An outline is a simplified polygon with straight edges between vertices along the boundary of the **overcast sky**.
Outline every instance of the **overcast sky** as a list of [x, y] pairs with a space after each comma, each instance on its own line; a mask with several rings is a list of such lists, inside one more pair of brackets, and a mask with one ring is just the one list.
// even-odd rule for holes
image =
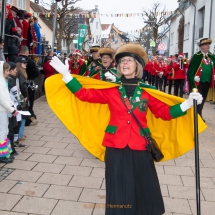
[[[95, 8], [95, 5], [98, 5], [98, 7], [100, 14], [107, 14], [128, 13], [141, 13], [143, 12], [143, 8], [151, 8], [154, 2], [158, 2], [158, 0], [80, 0], [82, 1], [76, 3], [74, 7], [80, 7], [84, 9], [91, 9]], [[109, 24], [114, 23], [116, 27], [123, 31], [131, 31], [135, 30], [140, 29], [145, 25], [143, 21], [140, 17], [130, 17], [116, 18], [106, 17], [108, 18], [101, 17], [101, 23], [104, 24]], [[162, 10], [166, 5], [166, 11], [171, 11], [175, 10], [178, 6], [177, 0], [160, 0], [161, 6], [159, 11], [163, 11]]]

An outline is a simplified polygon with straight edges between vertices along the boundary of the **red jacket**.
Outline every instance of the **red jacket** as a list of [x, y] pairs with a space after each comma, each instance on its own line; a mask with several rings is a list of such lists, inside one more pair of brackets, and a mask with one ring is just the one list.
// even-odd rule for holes
[[183, 68], [184, 66], [183, 70], [179, 68], [181, 67], [180, 66], [179, 62], [175, 62], [173, 63], [174, 75], [174, 79], [185, 79], [186, 77], [186, 73], [185, 69], [188, 68], [188, 64], [182, 64], [184, 65]]
[[24, 41], [23, 39], [22, 44], [27, 46], [28, 44], [28, 40], [27, 42], [28, 37], [29, 23], [25, 18], [23, 21], [23, 35]]
[[165, 73], [166, 73], [168, 81], [169, 80], [173, 80], [173, 79], [172, 76], [173, 78], [172, 74], [173, 70], [172, 72], [172, 66], [169, 64], [167, 64]]
[[[140, 129], [130, 113], [129, 113], [122, 100], [117, 86], [113, 88], [96, 90], [97, 89], [89, 89], [81, 88], [77, 90], [77, 86], [74, 91], [72, 88], [76, 85], [77, 81], [74, 77], [73, 80], [68, 83], [67, 86], [72, 92], [75, 92], [75, 96], [81, 100], [89, 102], [94, 103], [108, 104], [110, 112], [110, 119], [109, 124], [106, 129], [105, 134], [102, 145], [106, 147], [123, 148], [129, 145], [130, 148], [134, 150], [146, 150], [146, 141], [142, 134], [141, 135]], [[145, 91], [143, 89], [142, 94], [139, 94], [141, 100], [137, 104], [133, 111], [136, 116], [139, 120], [143, 128], [147, 128], [147, 118], [146, 118], [148, 107], [156, 117], [165, 120], [170, 120], [173, 118], [170, 114], [170, 107], [162, 102], [153, 97]], [[143, 109], [140, 108], [147, 108]]]
[[56, 72], [54, 68], [49, 64], [51, 60], [46, 61], [43, 65], [44, 77], [47, 78], [55, 74]]
[[[157, 75], [161, 72], [165, 72], [163, 71], [165, 70], [162, 62], [155, 62], [154, 65], [155, 74]], [[157, 71], [157, 72], [156, 73], [156, 71]]]

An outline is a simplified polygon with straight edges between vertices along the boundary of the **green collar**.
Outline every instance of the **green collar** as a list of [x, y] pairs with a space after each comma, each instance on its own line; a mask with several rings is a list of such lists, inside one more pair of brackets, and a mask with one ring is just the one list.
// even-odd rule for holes
[[[136, 87], [133, 95], [132, 98], [129, 98], [127, 97], [125, 87], [121, 84], [118, 89], [120, 93], [122, 101], [125, 103], [127, 104], [125, 105], [131, 105], [132, 110], [134, 110], [139, 103], [140, 101], [141, 96], [143, 91], [139, 86], [139, 81]], [[131, 104], [128, 104], [129, 103]]]

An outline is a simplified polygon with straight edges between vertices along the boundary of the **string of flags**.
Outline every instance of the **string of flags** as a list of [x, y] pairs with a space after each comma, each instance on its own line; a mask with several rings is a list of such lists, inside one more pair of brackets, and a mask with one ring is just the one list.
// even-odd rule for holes
[[[120, 18], [131, 17], [142, 17], [146, 16], [146, 13], [126, 13], [108, 14], [103, 14], [89, 13], [91, 14], [85, 13], [74, 14], [70, 13], [72, 14], [67, 15], [68, 17], [77, 18], [91, 18], [104, 17], [102, 18], [108, 17], [112, 17], [116, 18], [116, 17]], [[164, 12], [154, 12], [150, 13], [155, 16], [160, 16], [164, 15], [164, 16], [173, 14], [175, 12], [173, 11], [168, 11]], [[48, 12], [34, 12], [33, 15], [34, 17], [36, 13], [37, 16], [44, 16], [48, 18], [52, 17], [53, 15], [52, 13]], [[57, 13], [56, 17], [58, 18], [59, 16]]]

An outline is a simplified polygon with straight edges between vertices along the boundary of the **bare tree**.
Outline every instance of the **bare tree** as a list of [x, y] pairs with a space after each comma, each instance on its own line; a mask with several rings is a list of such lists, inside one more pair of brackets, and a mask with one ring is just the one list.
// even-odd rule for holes
[[[61, 44], [63, 39], [65, 38], [68, 43], [71, 44], [72, 40], [72, 32], [76, 30], [77, 32], [78, 26], [77, 21], [74, 20], [76, 19], [75, 17], [71, 17], [72, 12], [76, 11], [79, 8], [75, 8], [74, 6], [76, 2], [80, 1], [82, 0], [60, 0], [62, 1], [58, 2], [57, 11], [58, 16], [57, 21], [57, 26], [55, 34], [55, 36], [57, 40], [57, 50], [62, 50], [62, 46]], [[50, 8], [50, 11], [53, 15], [54, 18], [55, 5], [54, 1], [51, 3], [47, 3], [43, 0], [41, 0], [41, 5], [47, 8], [47, 7]], [[67, 47], [69, 46], [67, 43]]]
[[[158, 35], [158, 29], [165, 21], [166, 10], [165, 6], [162, 10], [160, 10], [161, 4], [159, 1], [153, 4], [151, 8], [147, 9], [143, 8], [143, 14], [144, 12], [143, 20], [147, 22], [148, 24], [148, 26], [152, 27], [152, 31], [153, 39], [154, 41], [157, 41]], [[152, 48], [152, 52], [154, 56], [155, 55], [157, 50], [157, 43], [155, 42], [155, 47]], [[159, 13], [160, 16], [157, 16], [158, 12]]]

